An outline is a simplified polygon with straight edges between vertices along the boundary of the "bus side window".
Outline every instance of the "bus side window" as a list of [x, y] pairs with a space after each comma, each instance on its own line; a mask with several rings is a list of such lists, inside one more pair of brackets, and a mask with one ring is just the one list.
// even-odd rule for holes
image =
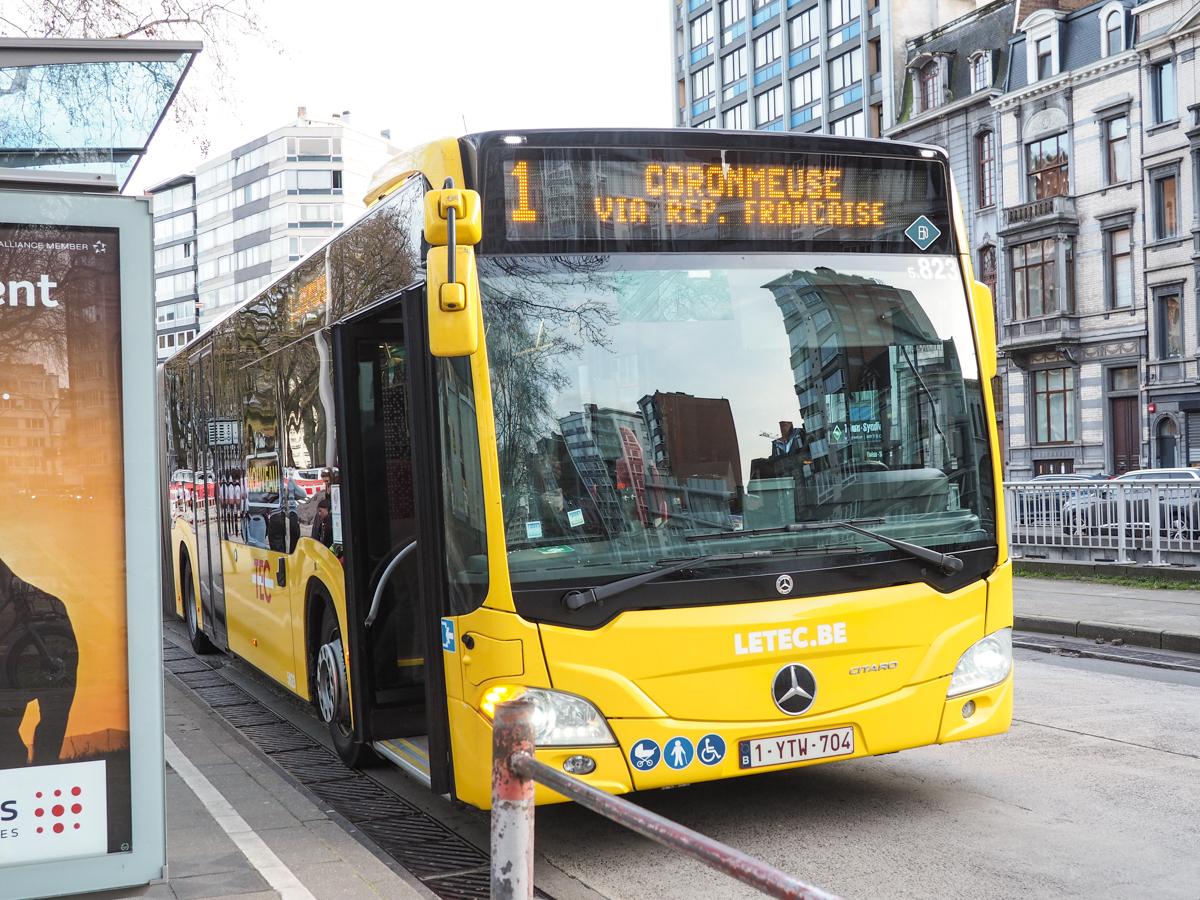
[[245, 485], [242, 513], [244, 539], [247, 544], [279, 552], [287, 552], [287, 526], [282, 510], [282, 482], [277, 449], [278, 419], [278, 402], [276, 392], [275, 355], [242, 369], [246, 390], [242, 431], [243, 465]]
[[475, 400], [469, 358], [459, 357], [438, 359], [437, 379], [441, 432], [441, 464], [445, 535], [446, 565], [452, 614], [462, 614], [477, 608], [486, 597], [488, 582], [488, 567], [484, 502]]

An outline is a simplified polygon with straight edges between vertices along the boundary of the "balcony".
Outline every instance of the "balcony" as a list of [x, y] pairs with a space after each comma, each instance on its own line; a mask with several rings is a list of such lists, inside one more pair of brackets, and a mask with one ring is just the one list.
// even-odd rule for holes
[[1055, 351], [1070, 358], [1080, 343], [1080, 318], [1074, 314], [1061, 312], [1051, 315], [1003, 322], [999, 342], [1000, 346], [1015, 363], [1023, 368], [1029, 364], [1034, 356]]
[[1006, 228], [1019, 228], [1036, 224], [1047, 224], [1057, 221], [1078, 226], [1074, 197], [1057, 196], [1038, 199], [1018, 206], [1006, 207], [1004, 211], [1004, 223]]

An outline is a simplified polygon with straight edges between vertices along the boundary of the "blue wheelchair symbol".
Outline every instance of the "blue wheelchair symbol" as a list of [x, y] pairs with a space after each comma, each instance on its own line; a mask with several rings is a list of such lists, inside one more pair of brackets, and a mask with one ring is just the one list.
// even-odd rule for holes
[[630, 760], [635, 769], [642, 771], [648, 771], [656, 767], [661, 757], [660, 746], [651, 739], [642, 739], [634, 744], [630, 752]]
[[722, 737], [715, 734], [707, 734], [697, 742], [697, 757], [703, 765], [712, 766], [720, 762], [726, 754], [726, 745]]
[[694, 757], [694, 749], [692, 744], [688, 739], [681, 737], [674, 737], [665, 744], [665, 755], [667, 764], [670, 768], [678, 770], [685, 768], [689, 765]]
[[451, 619], [443, 618], [441, 621], [441, 627], [442, 647], [444, 651], [452, 653], [456, 651], [455, 622]]

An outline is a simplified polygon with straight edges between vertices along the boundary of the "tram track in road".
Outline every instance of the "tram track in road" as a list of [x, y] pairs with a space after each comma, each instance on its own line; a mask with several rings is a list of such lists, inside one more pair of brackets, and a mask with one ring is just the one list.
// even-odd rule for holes
[[[229, 656], [197, 656], [186, 644], [186, 640], [167, 622], [163, 640], [164, 672], [221, 718], [319, 806], [375, 852], [410, 872], [430, 893], [447, 900], [473, 900], [490, 896], [490, 877], [486, 822], [464, 831], [453, 826], [481, 817], [465, 816], [447, 805], [445, 817], [431, 814], [432, 805], [445, 802], [430, 794], [425, 804], [389, 788], [364, 771], [351, 769], [317, 738], [317, 724], [295, 700], [276, 693], [244, 671]], [[539, 887], [536, 896], [552, 900], [552, 896]]]

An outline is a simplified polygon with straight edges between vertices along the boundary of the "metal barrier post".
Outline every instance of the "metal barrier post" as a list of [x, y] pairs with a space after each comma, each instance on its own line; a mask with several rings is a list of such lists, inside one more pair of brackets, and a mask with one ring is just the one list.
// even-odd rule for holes
[[1112, 487], [1116, 489], [1117, 515], [1117, 562], [1123, 564], [1129, 563], [1129, 550], [1131, 542], [1131, 528], [1128, 515], [1129, 507], [1129, 498], [1127, 490], [1127, 485], [1119, 482], [1113, 482]]
[[533, 702], [526, 698], [517, 699], [497, 705], [493, 726], [492, 804], [490, 838], [491, 860], [491, 900], [532, 900], [534, 889], [534, 780], [518, 773], [510, 766], [515, 753], [532, 754], [534, 749], [532, 720]]
[[1162, 520], [1164, 513], [1162, 501], [1162, 485], [1154, 481], [1150, 486], [1150, 495], [1148, 499], [1147, 518], [1147, 526], [1151, 532], [1151, 564], [1155, 566], [1162, 566], [1162, 540], [1163, 524]]

